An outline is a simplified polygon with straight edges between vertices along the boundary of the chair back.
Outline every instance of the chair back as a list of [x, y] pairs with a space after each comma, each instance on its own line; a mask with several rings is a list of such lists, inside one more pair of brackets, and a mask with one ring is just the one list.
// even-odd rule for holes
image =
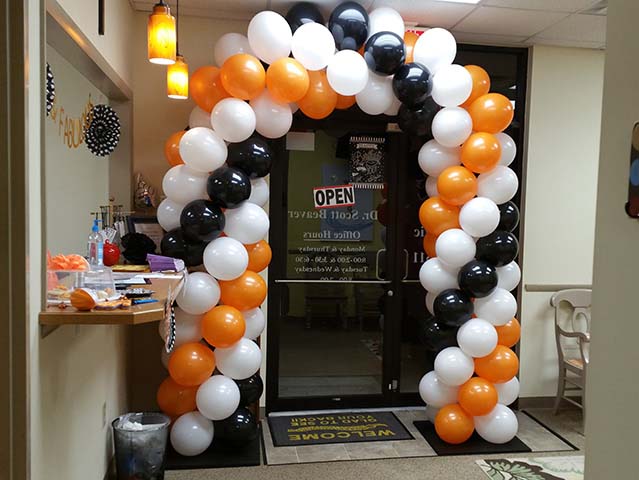
[[580, 333], [589, 336], [591, 319], [591, 307], [592, 289], [567, 289], [555, 293], [551, 298], [550, 303], [555, 311], [555, 334], [558, 354], [560, 363], [570, 359], [579, 359], [587, 363], [588, 359], [588, 347], [575, 336], [570, 334]]

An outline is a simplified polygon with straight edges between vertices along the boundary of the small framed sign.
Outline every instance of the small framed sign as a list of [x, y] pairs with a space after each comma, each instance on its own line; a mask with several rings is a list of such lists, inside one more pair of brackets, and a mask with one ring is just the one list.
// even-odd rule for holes
[[164, 235], [164, 231], [157, 221], [157, 217], [138, 217], [132, 216], [128, 218], [128, 231], [131, 233], [140, 233], [149, 237], [156, 245], [158, 252], [160, 249], [160, 244]]

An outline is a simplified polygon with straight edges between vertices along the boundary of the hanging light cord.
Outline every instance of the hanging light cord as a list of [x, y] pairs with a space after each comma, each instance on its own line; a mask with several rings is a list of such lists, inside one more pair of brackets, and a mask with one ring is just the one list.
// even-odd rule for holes
[[176, 0], [176, 54], [179, 55], [179, 4], [179, 0]]

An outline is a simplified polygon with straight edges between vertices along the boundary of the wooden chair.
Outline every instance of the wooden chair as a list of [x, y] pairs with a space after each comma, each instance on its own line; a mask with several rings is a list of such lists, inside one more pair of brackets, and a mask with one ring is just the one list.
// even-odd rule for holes
[[[589, 361], [590, 328], [591, 289], [568, 289], [557, 292], [551, 297], [550, 304], [555, 310], [555, 334], [559, 365], [559, 373], [557, 393], [554, 406], [554, 413], [557, 413], [562, 399], [581, 407], [585, 417], [585, 403], [586, 371]], [[570, 392], [581, 392], [581, 404], [566, 395]]]

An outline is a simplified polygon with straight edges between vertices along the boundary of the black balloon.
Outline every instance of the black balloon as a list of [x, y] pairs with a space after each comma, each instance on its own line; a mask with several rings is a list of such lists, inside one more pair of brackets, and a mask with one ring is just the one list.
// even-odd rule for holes
[[353, 1], [347, 1], [337, 6], [332, 12], [329, 19], [328, 28], [333, 36], [338, 50], [343, 50], [348, 49], [357, 51], [364, 43], [368, 36], [368, 22], [369, 18], [365, 9], [360, 5]]
[[364, 49], [364, 58], [370, 70], [381, 75], [392, 75], [403, 65], [406, 57], [404, 43], [403, 39], [393, 32], [382, 31], [374, 34], [367, 40]]
[[474, 260], [462, 266], [458, 274], [458, 282], [461, 290], [471, 297], [480, 298], [487, 296], [497, 287], [498, 280], [496, 268], [492, 265], [486, 262], [478, 260]]
[[252, 179], [269, 175], [274, 156], [273, 152], [267, 142], [256, 136], [254, 136], [242, 142], [238, 143], [232, 143], [228, 145], [227, 165], [231, 167], [236, 168], [244, 172], [248, 177]]
[[433, 304], [435, 317], [444, 324], [450, 326], [458, 327], [470, 319], [474, 311], [474, 308], [469, 296], [460, 290], [456, 289], [447, 289], [440, 293], [435, 299]]
[[499, 206], [500, 216], [500, 220], [496, 230], [502, 230], [511, 232], [515, 230], [519, 223], [519, 219], [520, 215], [519, 210], [515, 203], [511, 201], [500, 205]]
[[432, 77], [428, 68], [421, 64], [417, 63], [409, 63], [401, 66], [394, 75], [392, 84], [394, 93], [400, 102], [410, 107], [417, 107], [423, 104], [430, 95], [432, 90]]
[[259, 372], [248, 378], [241, 380], [235, 380], [240, 392], [240, 406], [247, 406], [259, 400], [263, 392], [263, 383], [259, 373]]
[[215, 438], [224, 444], [230, 447], [242, 446], [255, 439], [258, 434], [257, 423], [252, 413], [246, 407], [239, 407], [235, 412], [225, 419], [214, 423]]
[[180, 257], [184, 260], [186, 266], [198, 266], [203, 264], [203, 254], [205, 249], [208, 244], [207, 242], [188, 242], [187, 240], [185, 247], [184, 257]]
[[174, 258], [178, 258], [184, 261], [186, 266], [197, 266], [203, 264], [203, 253], [207, 243], [205, 242], [190, 242], [185, 239], [182, 231], [179, 227], [166, 233], [161, 241], [160, 248], [162, 255], [168, 256]]
[[293, 33], [301, 26], [304, 24], [314, 22], [322, 25], [326, 24], [324, 18], [318, 8], [314, 4], [307, 2], [301, 2], [294, 5], [288, 12], [285, 17]]
[[180, 216], [180, 225], [186, 241], [195, 242], [209, 242], [220, 236], [225, 226], [225, 217], [220, 208], [212, 202], [207, 200], [194, 200], [184, 207]]
[[417, 322], [418, 330], [418, 339], [425, 346], [427, 350], [437, 353], [443, 349], [448, 347], [457, 345], [456, 337], [458, 329], [441, 323], [437, 318], [432, 316], [429, 318], [419, 318]]
[[498, 230], [485, 237], [480, 238], [476, 244], [476, 258], [489, 263], [497, 267], [503, 266], [513, 261], [518, 256], [519, 246], [517, 238], [510, 232], [499, 230]]
[[246, 174], [241, 170], [233, 167], [221, 167], [211, 173], [207, 182], [207, 192], [210, 199], [214, 204], [223, 208], [235, 208], [250, 197], [251, 191], [251, 185], [250, 180]]
[[416, 108], [411, 108], [406, 105], [402, 105], [399, 110], [398, 117], [398, 124], [401, 130], [408, 135], [420, 136], [430, 136], [432, 123], [434, 116], [438, 112], [440, 107], [429, 97], [424, 104]]

